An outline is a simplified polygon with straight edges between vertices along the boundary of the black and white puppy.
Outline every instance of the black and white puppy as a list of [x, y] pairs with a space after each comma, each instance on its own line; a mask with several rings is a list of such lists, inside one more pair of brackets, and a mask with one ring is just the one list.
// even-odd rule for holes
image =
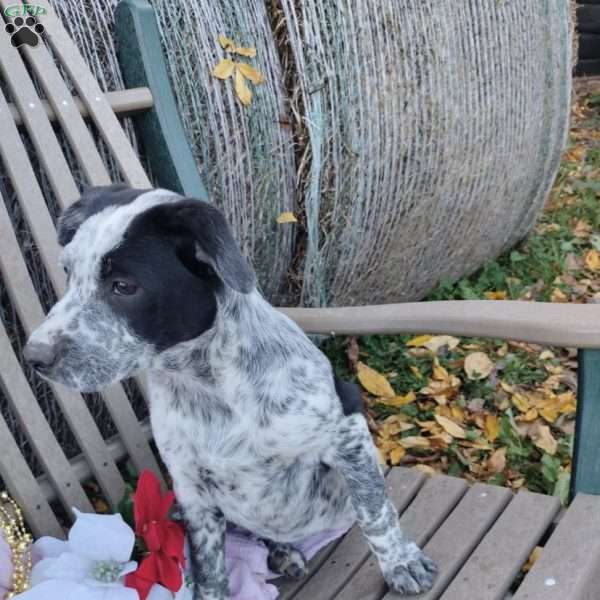
[[290, 544], [323, 530], [345, 528], [357, 520], [390, 586], [400, 592], [414, 594], [430, 589], [436, 572], [434, 564], [400, 530], [396, 509], [389, 499], [356, 388], [334, 378], [329, 361], [292, 321], [269, 305], [256, 290], [254, 274], [239, 249], [221, 212], [212, 205], [161, 189], [138, 190], [118, 185], [90, 189], [60, 217], [58, 236], [63, 249], [60, 259], [68, 275], [68, 290], [31, 337], [23, 354], [42, 376], [88, 393], [143, 371], [148, 375], [152, 428], [158, 448], [172, 476], [178, 501], [183, 511], [191, 547], [196, 600], [223, 600], [229, 596], [223, 548], [227, 521], [268, 540], [272, 568], [299, 575], [306, 566]]

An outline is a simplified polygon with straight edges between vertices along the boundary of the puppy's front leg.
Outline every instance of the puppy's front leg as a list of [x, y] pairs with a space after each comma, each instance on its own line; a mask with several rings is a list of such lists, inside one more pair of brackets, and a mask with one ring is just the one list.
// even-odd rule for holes
[[437, 571], [435, 565], [419, 548], [415, 543], [404, 537], [399, 525], [397, 512], [386, 492], [384, 478], [379, 467], [376, 449], [371, 438], [365, 418], [358, 413], [345, 417], [340, 425], [335, 451], [334, 465], [342, 474], [346, 481], [354, 508], [357, 514], [357, 520], [372, 550], [377, 557], [385, 579], [389, 586], [400, 593], [413, 594], [421, 593], [431, 588]]
[[194, 600], [227, 600], [229, 596], [225, 557], [225, 541], [226, 521], [221, 511], [216, 508], [207, 508], [195, 506], [182, 506], [186, 525], [186, 530], [190, 547], [190, 558], [191, 570], [194, 583]]

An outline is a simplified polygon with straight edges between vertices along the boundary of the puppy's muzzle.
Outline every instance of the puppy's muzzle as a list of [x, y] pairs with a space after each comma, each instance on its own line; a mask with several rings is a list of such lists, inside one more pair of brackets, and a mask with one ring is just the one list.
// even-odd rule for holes
[[51, 344], [42, 342], [29, 341], [26, 345], [23, 351], [23, 357], [36, 371], [42, 374], [48, 373], [57, 363], [63, 354], [66, 347], [66, 344], [62, 338]]

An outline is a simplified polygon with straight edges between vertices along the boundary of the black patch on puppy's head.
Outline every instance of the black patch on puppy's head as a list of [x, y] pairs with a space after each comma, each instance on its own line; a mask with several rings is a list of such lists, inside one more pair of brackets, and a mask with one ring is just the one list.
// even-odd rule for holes
[[66, 246], [73, 238], [82, 223], [90, 217], [110, 206], [122, 206], [130, 203], [142, 194], [151, 190], [147, 189], [135, 189], [123, 183], [119, 183], [106, 186], [90, 187], [84, 190], [80, 198], [68, 208], [63, 213], [59, 219], [57, 227], [58, 241], [61, 246]]

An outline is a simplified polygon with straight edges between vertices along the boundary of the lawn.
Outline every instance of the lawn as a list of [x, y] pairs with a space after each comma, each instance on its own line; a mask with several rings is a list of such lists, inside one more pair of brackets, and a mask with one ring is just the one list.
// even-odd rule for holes
[[[576, 350], [540, 347], [536, 345], [488, 339], [434, 336], [427, 333], [417, 336], [334, 337], [322, 346], [340, 376], [358, 381], [364, 389], [370, 426], [382, 460], [393, 465], [414, 465], [428, 473], [441, 472], [479, 481], [556, 495], [566, 502], [569, 486], [576, 403]], [[505, 299], [579, 303], [600, 302], [600, 95], [581, 98], [574, 105], [569, 142], [550, 198], [534, 229], [523, 243], [467, 278], [442, 282], [427, 300], [491, 299], [500, 302]]]

